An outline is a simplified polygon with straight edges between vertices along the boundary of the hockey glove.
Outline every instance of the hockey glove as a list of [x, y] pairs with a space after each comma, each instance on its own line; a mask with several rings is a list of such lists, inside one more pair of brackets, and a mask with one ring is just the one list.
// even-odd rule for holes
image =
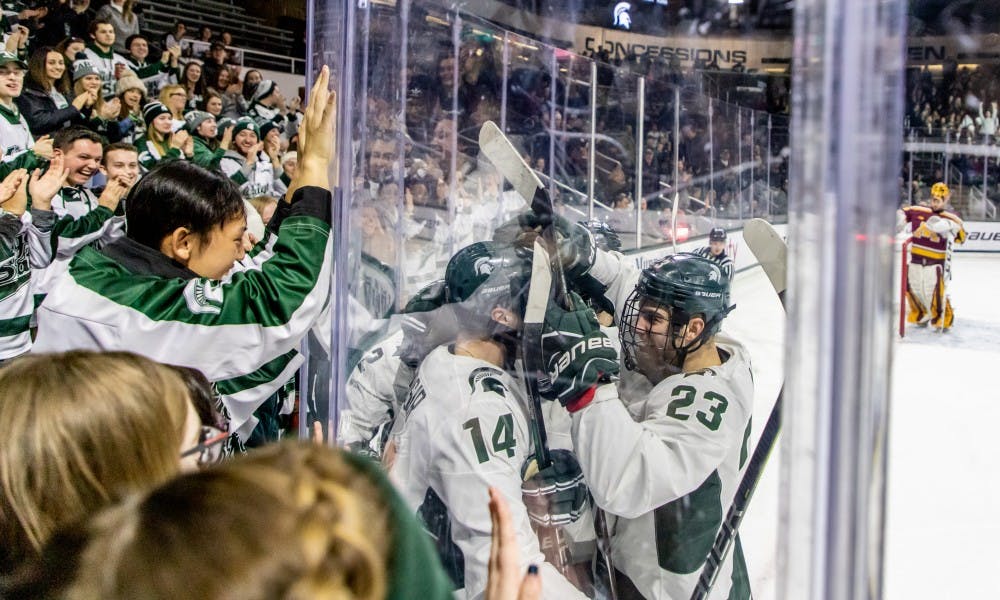
[[[589, 494], [580, 466], [576, 458], [570, 451], [562, 449], [552, 449], [551, 454], [552, 464], [547, 468], [532, 475], [522, 484], [522, 497], [530, 519], [536, 524], [545, 527], [566, 525], [576, 521], [585, 510], [588, 504]], [[525, 475], [530, 475], [534, 465], [534, 460], [526, 466]]]
[[[555, 227], [557, 233], [559, 257], [567, 281], [583, 276], [591, 269], [596, 259], [597, 245], [594, 237], [590, 230], [582, 224], [572, 222], [558, 215], [546, 215], [540, 216], [533, 213], [524, 213], [518, 218], [523, 231], [539, 230], [551, 224]], [[530, 238], [532, 245], [534, 240]]]
[[[540, 387], [544, 397], [558, 401], [571, 412], [581, 409], [592, 399], [595, 386], [601, 382], [608, 382], [619, 373], [618, 353], [611, 341], [601, 330], [593, 311], [589, 308], [567, 311], [553, 303], [547, 310], [542, 334], [542, 352], [549, 380], [548, 385]], [[571, 294], [577, 306], [582, 306], [581, 300], [575, 294]]]

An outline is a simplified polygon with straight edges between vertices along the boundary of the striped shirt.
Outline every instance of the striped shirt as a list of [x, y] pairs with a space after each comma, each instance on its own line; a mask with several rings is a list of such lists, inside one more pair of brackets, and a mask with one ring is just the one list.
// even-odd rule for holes
[[732, 259], [724, 251], [718, 255], [712, 255], [710, 247], [706, 246], [692, 251], [692, 253], [708, 259], [716, 263], [724, 274], [732, 281], [734, 274], [734, 268]]

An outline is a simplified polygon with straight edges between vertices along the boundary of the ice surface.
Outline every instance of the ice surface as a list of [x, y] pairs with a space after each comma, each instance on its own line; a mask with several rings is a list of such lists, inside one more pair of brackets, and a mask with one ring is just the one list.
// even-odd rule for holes
[[[953, 266], [954, 275], [949, 290], [956, 316], [954, 328], [946, 334], [910, 326], [905, 337], [895, 343], [890, 429], [885, 577], [885, 599], [1000, 598], [1000, 585], [993, 576], [1000, 562], [1000, 383], [1000, 254], [957, 254]], [[737, 308], [726, 321], [726, 330], [747, 345], [752, 359], [755, 381], [754, 438], [758, 437], [783, 379], [783, 312], [761, 269], [756, 268], [737, 275], [732, 291]], [[755, 599], [775, 599], [775, 584], [780, 450], [774, 452], [741, 529]]]

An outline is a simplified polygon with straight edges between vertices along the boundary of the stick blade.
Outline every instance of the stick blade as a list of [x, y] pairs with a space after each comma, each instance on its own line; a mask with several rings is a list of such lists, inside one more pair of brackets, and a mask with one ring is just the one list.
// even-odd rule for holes
[[542, 182], [530, 167], [525, 162], [518, 151], [495, 123], [488, 120], [481, 128], [479, 138], [480, 150], [506, 179], [510, 182], [514, 189], [530, 204], [535, 196], [535, 190], [543, 188]]
[[744, 240], [757, 259], [778, 294], [783, 294], [786, 288], [787, 260], [787, 246], [784, 240], [771, 224], [762, 219], [756, 218], [747, 222], [743, 230]]
[[552, 281], [552, 276], [549, 259], [549, 255], [541, 239], [536, 239], [534, 245], [531, 269], [531, 276], [524, 319], [524, 324], [541, 324], [544, 320], [546, 308], [549, 300]]

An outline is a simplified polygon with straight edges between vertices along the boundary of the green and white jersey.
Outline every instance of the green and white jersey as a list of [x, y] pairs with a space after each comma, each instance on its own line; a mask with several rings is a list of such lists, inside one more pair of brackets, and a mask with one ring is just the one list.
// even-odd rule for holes
[[[627, 575], [646, 598], [690, 598], [744, 472], [747, 459], [754, 389], [749, 357], [742, 345], [721, 333], [715, 337], [723, 364], [701, 371], [672, 375], [649, 389], [630, 381], [639, 374], [622, 369], [623, 381], [598, 387], [593, 403], [573, 414], [572, 439], [586, 480], [597, 505], [618, 518], [613, 530], [612, 551], [614, 566]], [[590, 274], [608, 286], [607, 297], [614, 302], [617, 315], [638, 279], [640, 271], [623, 255], [599, 251]], [[738, 536], [735, 549], [722, 567], [710, 597], [743, 600], [751, 597]]]
[[523, 568], [530, 564], [539, 564], [544, 598], [568, 599], [585, 597], [544, 559], [521, 496], [522, 470], [532, 453], [529, 429], [522, 407], [524, 389], [505, 371], [478, 358], [453, 354], [448, 346], [439, 346], [423, 360], [395, 423], [392, 438], [397, 452], [389, 474], [400, 493], [438, 537], [439, 551], [458, 586], [465, 588], [456, 597], [479, 598], [486, 588], [491, 539], [491, 519], [486, 501], [489, 486], [496, 487], [509, 503]]
[[177, 160], [185, 158], [183, 154], [178, 148], [168, 147], [163, 151], [146, 136], [144, 136], [135, 141], [135, 145], [139, 152], [138, 159], [143, 174], [145, 174], [163, 160]]
[[52, 198], [52, 209], [59, 217], [70, 216], [74, 218], [78, 218], [88, 214], [98, 207], [98, 198], [90, 189], [79, 186], [66, 186], [61, 189], [57, 195]]
[[25, 353], [31, 348], [30, 323], [34, 308], [31, 285], [32, 269], [44, 267], [51, 259], [51, 233], [56, 215], [50, 211], [33, 210], [19, 217], [10, 213], [0, 213], [0, 359], [9, 359]]
[[23, 154], [29, 151], [34, 145], [34, 140], [24, 117], [15, 104], [11, 107], [0, 105], [0, 143], [3, 153], [1, 161], [5, 163], [13, 161]]
[[286, 120], [285, 116], [281, 114], [279, 109], [275, 107], [267, 107], [255, 101], [248, 110], [247, 115], [252, 118], [259, 127], [263, 127], [265, 124], [272, 123], [278, 127], [280, 133], [284, 133], [286, 126]]
[[103, 51], [92, 42], [86, 46], [83, 52], [86, 58], [94, 66], [102, 80], [102, 95], [107, 96], [115, 94], [117, 82], [115, 78], [115, 70], [117, 64], [122, 64], [128, 69], [130, 66], [129, 62], [121, 55], [111, 50]]
[[278, 197], [282, 194], [276, 194], [274, 187], [275, 178], [273, 166], [267, 156], [262, 152], [258, 154], [257, 160], [250, 165], [243, 156], [234, 150], [227, 150], [218, 164], [221, 171], [238, 184], [243, 197], [249, 199], [263, 195]]
[[216, 384], [232, 419], [231, 427], [246, 439], [257, 423], [251, 413], [294, 375], [302, 360], [296, 349], [328, 302], [332, 257], [329, 192], [310, 186], [297, 191], [288, 216], [283, 220], [270, 257], [256, 268], [233, 271], [222, 281], [201, 278], [173, 263], [161, 253], [124, 238], [98, 251], [88, 246], [75, 255], [66, 274], [58, 279], [38, 311], [38, 331], [34, 351], [51, 352], [80, 349], [133, 351], [157, 361], [199, 369]]

